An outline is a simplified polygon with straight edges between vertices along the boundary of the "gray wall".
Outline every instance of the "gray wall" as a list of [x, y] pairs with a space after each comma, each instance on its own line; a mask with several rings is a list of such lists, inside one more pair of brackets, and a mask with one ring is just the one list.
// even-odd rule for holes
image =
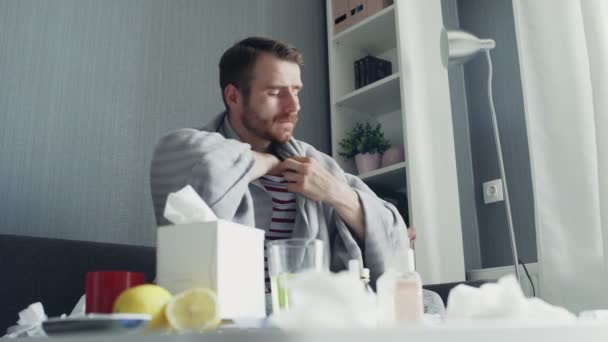
[[289, 41], [302, 49], [307, 60], [302, 79], [306, 86], [301, 98], [303, 110], [296, 135], [325, 151], [329, 151], [329, 130], [325, 6], [324, 0], [204, 0], [52, 0], [0, 0], [0, 156], [0, 233], [148, 245], [155, 244], [155, 233], [148, 178], [148, 166], [154, 144], [165, 131], [180, 127], [200, 127], [223, 107], [218, 84], [217, 63], [222, 52], [234, 42], [249, 35], [267, 35]]
[[[511, 0], [458, 0], [458, 12], [461, 28], [480, 37], [490, 37], [495, 39], [497, 46], [491, 53], [494, 69], [493, 90], [506, 173], [510, 194], [514, 226], [520, 259], [525, 262], [537, 261], [532, 185], [521, 81], [518, 60], [512, 4]], [[500, 178], [487, 95], [487, 64], [484, 56], [480, 55], [464, 66], [465, 73], [466, 93], [469, 114], [470, 136], [473, 166], [482, 267], [486, 268], [511, 264], [512, 260], [504, 203], [483, 204], [482, 183], [494, 179]]]
[[[481, 258], [479, 232], [478, 226], [475, 182], [473, 171], [469, 124], [469, 116], [466, 99], [466, 92], [463, 68], [460, 66], [449, 69], [449, 75], [452, 113], [453, 118], [455, 145], [461, 213], [461, 220], [463, 235], [463, 244], [466, 270], [482, 268]], [[457, 0], [442, 0], [442, 7], [445, 29], [451, 29], [459, 28]]]

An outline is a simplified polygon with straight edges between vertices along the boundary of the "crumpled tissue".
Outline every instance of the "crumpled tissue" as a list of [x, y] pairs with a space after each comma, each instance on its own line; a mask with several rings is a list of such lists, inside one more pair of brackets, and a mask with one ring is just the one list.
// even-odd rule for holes
[[83, 316], [87, 313], [85, 313], [86, 301], [86, 294], [83, 294], [72, 310], [68, 317]]
[[[42, 303], [37, 302], [32, 304], [31, 304], [25, 309], [19, 312], [19, 319], [16, 325], [12, 326], [7, 329], [7, 334], [3, 337], [7, 338], [26, 337], [45, 337], [46, 335], [42, 327], [43, 322], [49, 318], [46, 316]], [[86, 296], [82, 295], [68, 317], [85, 316], [85, 304]], [[65, 318], [66, 314], [62, 314], [59, 318]]]
[[40, 302], [36, 302], [31, 304], [25, 309], [19, 312], [19, 320], [17, 321], [17, 325], [12, 326], [7, 329], [7, 334], [2, 337], [8, 338], [12, 338], [26, 336], [34, 337], [37, 336], [46, 336], [40, 324], [47, 319], [43, 306]]
[[361, 328], [372, 328], [376, 326], [376, 299], [374, 294], [366, 290], [359, 278], [354, 276], [352, 272], [345, 271], [340, 273], [318, 272], [308, 272], [300, 274], [287, 282], [286, 287], [289, 292], [289, 309], [272, 315], [269, 320], [271, 324], [283, 329], [304, 331], [312, 329], [338, 329]]
[[587, 310], [579, 313], [579, 320], [586, 321], [592, 321], [596, 320], [603, 321], [608, 321], [608, 310]]
[[463, 284], [456, 286], [450, 293], [446, 313], [446, 320], [473, 319], [486, 319], [531, 320], [548, 320], [556, 322], [576, 321], [576, 316], [564, 308], [549, 304], [538, 298], [526, 298], [519, 284], [513, 275], [508, 275], [498, 280], [498, 282], [485, 284], [478, 288], [471, 287]]
[[212, 221], [217, 220], [217, 217], [211, 209], [191, 186], [189, 184], [177, 192], [168, 194], [168, 196], [163, 216], [172, 223], [175, 224], [186, 224]]

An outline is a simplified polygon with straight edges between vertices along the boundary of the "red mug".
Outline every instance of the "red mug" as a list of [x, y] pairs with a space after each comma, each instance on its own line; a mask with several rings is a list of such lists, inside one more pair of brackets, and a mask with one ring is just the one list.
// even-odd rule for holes
[[145, 280], [145, 274], [139, 272], [119, 271], [95, 271], [86, 273], [85, 290], [86, 298], [85, 313], [112, 313], [113, 304], [115, 300], [121, 292], [131, 287], [144, 284]]

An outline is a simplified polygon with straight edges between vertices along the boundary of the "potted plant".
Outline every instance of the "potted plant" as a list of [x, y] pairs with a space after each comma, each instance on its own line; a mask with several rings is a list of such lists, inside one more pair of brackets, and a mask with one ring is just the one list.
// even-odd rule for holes
[[339, 155], [349, 159], [354, 157], [358, 172], [363, 173], [371, 171], [380, 167], [381, 158], [382, 154], [390, 147], [389, 141], [384, 137], [384, 133], [381, 130], [381, 125], [377, 124], [374, 128], [368, 121], [364, 124], [360, 123], [356, 123], [352, 130], [346, 134], [345, 138], [339, 142], [340, 150]]

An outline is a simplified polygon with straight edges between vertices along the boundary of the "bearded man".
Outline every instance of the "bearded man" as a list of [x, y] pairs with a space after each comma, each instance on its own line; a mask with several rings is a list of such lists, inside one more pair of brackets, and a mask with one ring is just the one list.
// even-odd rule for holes
[[[161, 139], [155, 150], [151, 166], [150, 180], [156, 220], [159, 225], [169, 224], [163, 216], [167, 195], [190, 184], [220, 218], [265, 230], [267, 241], [294, 238], [319, 239], [325, 243], [331, 272], [347, 269], [349, 260], [356, 259], [370, 271], [372, 285], [384, 271], [385, 258], [395, 250], [408, 248], [408, 237], [406, 225], [395, 207], [380, 198], [358, 178], [343, 171], [335, 160], [306, 143], [295, 139], [293, 135], [300, 109], [299, 94], [303, 87], [300, 74], [303, 63], [302, 54], [294, 47], [272, 39], [253, 37], [238, 42], [224, 53], [219, 63], [220, 83], [226, 110], [201, 129], [180, 129], [169, 133]], [[271, 290], [267, 278], [267, 291]]]

